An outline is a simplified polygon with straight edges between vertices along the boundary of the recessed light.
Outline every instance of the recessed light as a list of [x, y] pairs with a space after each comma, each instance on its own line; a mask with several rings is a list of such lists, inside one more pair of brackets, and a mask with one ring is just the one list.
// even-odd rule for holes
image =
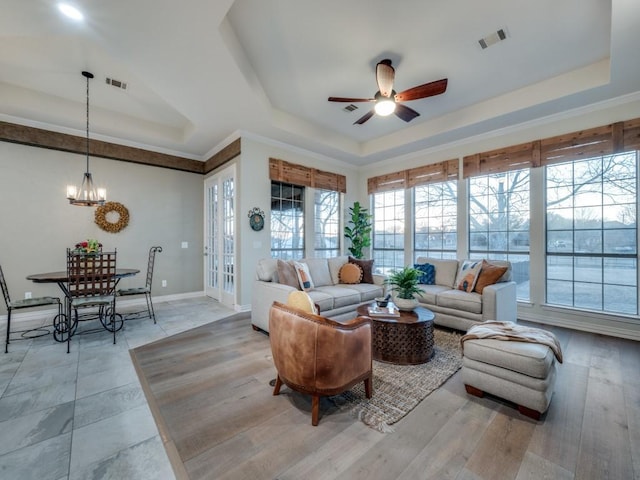
[[59, 3], [58, 8], [62, 13], [73, 20], [80, 21], [84, 19], [82, 12], [75, 7], [66, 3]]

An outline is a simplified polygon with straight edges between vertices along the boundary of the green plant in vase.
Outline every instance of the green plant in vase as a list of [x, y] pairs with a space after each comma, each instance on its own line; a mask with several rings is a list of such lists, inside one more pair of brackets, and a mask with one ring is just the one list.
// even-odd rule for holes
[[406, 266], [400, 270], [391, 272], [386, 282], [390, 286], [394, 296], [394, 302], [400, 310], [412, 310], [419, 305], [415, 295], [422, 296], [422, 291], [418, 286], [418, 282], [421, 272], [413, 267]]
[[360, 203], [356, 201], [353, 206], [349, 208], [351, 218], [348, 223], [349, 225], [345, 226], [345, 237], [351, 241], [351, 245], [348, 249], [352, 256], [357, 259], [363, 259], [364, 249], [371, 245], [371, 240], [372, 222], [371, 224], [372, 215], [368, 213], [367, 209], [361, 207]]

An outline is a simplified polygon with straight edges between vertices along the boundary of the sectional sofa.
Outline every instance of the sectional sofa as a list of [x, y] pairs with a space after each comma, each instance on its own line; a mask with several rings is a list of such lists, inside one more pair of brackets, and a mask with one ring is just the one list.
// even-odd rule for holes
[[[309, 273], [314, 287], [307, 291], [314, 302], [320, 308], [320, 312], [323, 316], [336, 320], [347, 320], [355, 317], [358, 306], [370, 303], [377, 297], [383, 296], [385, 276], [372, 274], [373, 283], [359, 283], [351, 284], [341, 283], [339, 276], [340, 268], [349, 261], [348, 255], [329, 258], [308, 258], [299, 261], [308, 266]], [[269, 311], [273, 302], [277, 301], [286, 304], [289, 293], [300, 288], [285, 283], [279, 278], [277, 259], [268, 258], [258, 261], [252, 297], [251, 321], [254, 328], [269, 332]]]
[[[511, 264], [507, 261], [490, 261], [492, 265], [507, 267], [505, 273], [492, 284], [485, 286], [480, 293], [474, 291], [468, 292], [458, 289], [459, 271], [466, 261], [462, 260], [448, 260], [420, 257], [415, 263], [433, 265], [434, 273], [433, 284], [424, 284], [418, 285], [423, 292], [422, 297], [418, 297], [420, 304], [435, 313], [435, 324], [459, 330], [466, 331], [474, 324], [488, 320], [517, 321], [516, 283], [511, 280]], [[342, 284], [339, 277], [340, 268], [349, 261], [348, 255], [329, 258], [308, 258], [299, 261], [308, 266], [309, 274], [313, 282], [313, 287], [307, 291], [314, 303], [318, 305], [323, 316], [339, 321], [355, 317], [358, 306], [370, 303], [377, 297], [385, 295], [385, 276], [372, 274], [373, 283]], [[251, 321], [254, 328], [267, 332], [269, 328], [269, 310], [274, 300], [286, 304], [289, 293], [301, 287], [285, 284], [278, 274], [278, 264], [276, 259], [266, 258], [258, 262], [252, 295]]]
[[512, 279], [511, 262], [494, 260], [488, 262], [493, 266], [506, 267], [506, 271], [493, 283], [483, 287], [481, 293], [474, 290], [467, 292], [458, 288], [462, 278], [460, 271], [465, 263], [469, 264], [477, 261], [418, 257], [415, 263], [419, 265], [429, 264], [434, 266], [435, 278], [432, 284], [424, 284], [418, 285], [423, 292], [422, 297], [418, 297], [419, 303], [435, 313], [435, 324], [465, 331], [477, 323], [490, 320], [507, 321], [517, 322], [517, 315], [516, 283]]

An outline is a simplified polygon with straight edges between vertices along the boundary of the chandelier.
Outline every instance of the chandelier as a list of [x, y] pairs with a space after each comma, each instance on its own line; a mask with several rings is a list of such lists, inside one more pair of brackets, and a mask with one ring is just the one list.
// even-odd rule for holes
[[102, 188], [95, 188], [89, 166], [89, 80], [95, 77], [93, 74], [84, 70], [82, 74], [86, 79], [86, 168], [81, 185], [79, 189], [73, 185], [67, 185], [67, 198], [72, 205], [85, 206], [95, 206], [104, 205], [106, 198], [106, 189]]

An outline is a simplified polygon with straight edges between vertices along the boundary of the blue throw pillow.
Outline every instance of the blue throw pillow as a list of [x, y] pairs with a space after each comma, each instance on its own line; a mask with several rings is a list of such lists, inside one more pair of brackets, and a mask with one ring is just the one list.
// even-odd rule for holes
[[421, 272], [418, 278], [418, 284], [435, 285], [435, 266], [426, 262], [425, 264], [414, 264], [414, 268]]

